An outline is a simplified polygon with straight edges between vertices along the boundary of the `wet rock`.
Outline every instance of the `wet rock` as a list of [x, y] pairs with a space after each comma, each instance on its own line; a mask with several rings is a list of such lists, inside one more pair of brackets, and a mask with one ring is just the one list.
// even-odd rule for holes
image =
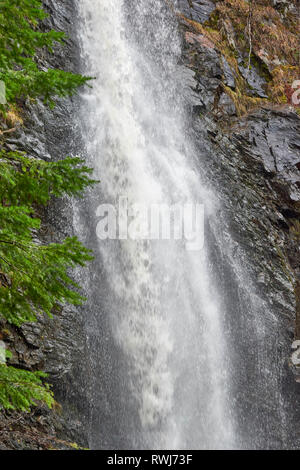
[[272, 4], [276, 9], [276, 7], [287, 6], [290, 2], [290, 0], [272, 0]]
[[193, 108], [199, 106], [201, 103], [201, 101], [198, 93], [195, 91], [197, 86], [197, 82], [195, 78], [195, 72], [189, 68], [184, 66], [181, 66], [177, 68], [179, 79], [183, 84], [183, 93], [185, 100], [189, 107]]
[[291, 368], [295, 377], [296, 382], [300, 383], [300, 340], [297, 340], [293, 342], [291, 347], [292, 351], [291, 358]]
[[202, 23], [208, 20], [211, 14], [215, 8], [215, 1], [207, 0], [179, 0], [178, 5], [181, 12], [190, 19]]
[[220, 87], [223, 74], [220, 55], [213, 45], [208, 39], [201, 35], [197, 35], [189, 32], [186, 35], [187, 53], [192, 57], [191, 61], [188, 65], [195, 73], [196, 86], [195, 89], [199, 98], [199, 108], [207, 110], [212, 110], [215, 104], [216, 96]]
[[221, 20], [222, 27], [221, 25], [221, 30], [226, 38], [227, 38], [228, 44], [230, 45], [231, 49], [236, 51], [237, 49], [235, 38], [235, 32], [232, 24], [230, 20], [228, 19], [225, 19]]
[[[30, 107], [30, 112], [27, 112], [26, 117], [25, 127], [19, 127], [10, 137], [6, 139], [5, 145], [10, 150], [15, 151], [21, 148], [29, 155], [39, 158], [46, 159], [51, 159], [50, 155], [46, 149], [45, 125], [44, 116], [50, 116], [50, 110], [43, 106], [41, 102], [37, 101], [37, 105]], [[28, 132], [28, 128], [30, 128], [30, 132]]]
[[297, 14], [297, 9], [299, 8], [299, 4], [297, 4], [297, 0], [296, 1], [286, 0], [272, 0], [272, 6], [277, 9], [280, 13], [286, 14], [286, 12], [292, 12], [293, 14]]
[[0, 450], [73, 450], [77, 448], [75, 444], [66, 441], [62, 439], [58, 439], [56, 435], [57, 424], [60, 420], [58, 409], [54, 412], [50, 412], [48, 408], [44, 406], [39, 406], [30, 413], [23, 413], [8, 411], [1, 413], [0, 430]]
[[241, 74], [249, 86], [248, 94], [251, 96], [257, 96], [262, 98], [266, 98], [268, 97], [266, 93], [264, 88], [266, 87], [267, 83], [265, 79], [261, 75], [252, 63], [249, 68], [245, 65], [244, 61], [240, 60], [238, 67]]
[[[236, 85], [234, 73], [227, 67], [223, 56], [213, 48], [204, 47], [193, 36], [189, 37], [194, 41], [187, 42], [185, 53], [186, 65], [194, 71], [197, 82], [196, 88], [202, 105], [194, 109], [196, 133], [202, 153], [204, 148], [208, 156], [206, 163], [207, 168], [211, 167], [210, 180], [215, 182], [221, 192], [228, 219], [231, 220], [231, 233], [235, 234], [236, 246], [232, 249], [235, 257], [237, 252], [244, 261], [244, 268], [253, 276], [261, 294], [277, 313], [278, 321], [283, 322], [280, 337], [288, 360], [291, 330], [295, 333], [295, 293], [293, 280], [300, 272], [299, 238], [294, 237], [292, 229], [295, 220], [299, 219], [299, 191], [299, 116], [289, 107], [266, 108], [255, 111], [242, 118], [237, 118], [231, 97], [224, 93], [224, 85], [233, 89]], [[259, 71], [251, 67], [251, 74], [245, 77], [245, 60], [241, 56], [240, 63], [241, 71], [250, 85], [249, 94], [262, 97], [266, 96], [264, 88], [266, 81], [259, 76]], [[231, 48], [235, 49], [235, 34], [231, 24], [223, 22], [223, 32], [231, 43]], [[209, 137], [210, 143], [205, 146], [205, 131]], [[265, 59], [265, 64], [271, 70], [276, 64], [269, 64]], [[242, 250], [249, 253], [249, 258], [243, 257]], [[289, 384], [286, 393], [293, 393]]]
[[225, 85], [233, 89], [235, 89], [236, 84], [235, 80], [235, 76], [232, 70], [224, 56], [222, 54], [221, 59], [221, 64], [224, 76], [224, 81], [223, 81]]
[[[261, 289], [260, 293], [278, 315], [273, 319], [279, 343], [290, 344], [292, 324], [295, 316], [294, 277], [299, 267], [299, 241], [292, 239], [290, 229], [293, 221], [299, 219], [299, 183], [299, 117], [289, 109], [261, 109], [237, 121], [234, 103], [228, 95], [223, 92], [222, 84], [235, 89], [235, 76], [225, 58], [221, 56], [209, 39], [202, 35], [186, 31], [184, 66], [178, 71], [181, 75], [188, 104], [194, 107], [193, 122], [197, 142], [207, 159], [200, 164], [205, 164], [213, 182], [218, 185], [224, 209], [235, 237], [233, 255], [244, 260], [245, 269], [251, 273]], [[55, 445], [48, 437], [55, 434], [71, 437], [84, 443], [86, 439], [82, 426], [85, 414], [86, 386], [83, 382], [84, 358], [84, 342], [80, 312], [75, 309], [62, 309], [53, 320], [41, 318], [37, 325], [25, 325], [20, 332], [8, 325], [0, 325], [7, 330], [6, 339], [13, 353], [13, 358], [10, 363], [17, 366], [24, 365], [30, 369], [44, 367], [49, 374], [56, 393], [56, 398], [63, 406], [62, 414], [39, 410], [28, 416], [16, 414], [1, 414], [0, 427], [1, 434], [0, 443], [1, 448], [49, 448]], [[76, 133], [70, 124], [70, 117], [74, 111], [75, 102], [60, 100], [55, 110], [51, 111], [40, 102], [33, 107], [26, 106], [26, 132], [20, 129], [6, 141], [9, 148], [24, 150], [39, 158], [60, 157], [72, 150], [71, 142]], [[58, 47], [54, 58], [40, 58], [47, 64], [72, 70], [76, 69], [78, 59], [74, 40], [75, 29], [74, 2], [69, 1], [44, 0], [50, 16], [45, 26], [67, 31], [69, 35], [66, 50]], [[70, 234], [71, 225], [67, 203], [53, 205], [46, 214], [48, 231], [44, 236], [47, 241]], [[215, 7], [215, 2], [207, 0], [199, 1], [179, 0], [179, 7], [186, 16], [200, 22], [206, 21]], [[247, 79], [256, 96], [264, 96], [263, 84], [255, 69]], [[222, 28], [232, 48], [236, 50], [234, 29], [229, 21], [223, 21]], [[216, 103], [226, 117], [218, 121], [213, 118]], [[260, 57], [268, 67], [274, 66], [262, 51]], [[274, 5], [279, 7], [288, 2], [274, 0]], [[291, 396], [296, 397], [293, 388], [289, 385]], [[248, 252], [249, 258], [243, 258], [243, 251]], [[225, 131], [222, 126], [225, 121], [229, 128]], [[296, 399], [293, 405], [297, 407]]]
[[194, 71], [194, 80], [197, 83], [193, 85], [193, 89], [198, 95], [198, 101], [195, 92], [193, 97], [195, 109], [208, 111], [214, 113], [215, 117], [219, 119], [222, 115], [227, 114], [231, 116], [236, 116], [236, 108], [234, 103], [228, 95], [222, 92], [225, 85], [234, 90], [236, 86], [236, 81], [235, 72], [233, 72], [225, 57], [218, 51], [212, 41], [204, 35], [188, 30], [185, 33], [186, 55], [188, 59], [187, 65]]
[[42, 329], [41, 324], [38, 323], [34, 324], [24, 324], [21, 326], [21, 330], [23, 334], [28, 345], [32, 346], [36, 348], [40, 348], [42, 345]]
[[219, 101], [218, 106], [223, 112], [231, 116], [235, 116], [237, 114], [235, 105], [233, 101], [227, 93], [222, 93], [222, 94]]
[[287, 108], [280, 109], [261, 109], [251, 114], [246, 118], [242, 119], [239, 124], [233, 135], [239, 142], [243, 142], [247, 149], [248, 155], [257, 160], [261, 161], [266, 172], [273, 175], [272, 183], [284, 193], [289, 200], [297, 202], [300, 201], [300, 142], [299, 138], [300, 124], [299, 118], [292, 108]]

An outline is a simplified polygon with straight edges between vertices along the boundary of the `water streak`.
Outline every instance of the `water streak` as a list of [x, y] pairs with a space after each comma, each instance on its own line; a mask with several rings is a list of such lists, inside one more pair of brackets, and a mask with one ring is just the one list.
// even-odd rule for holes
[[[116, 421], [112, 431], [105, 430], [105, 422], [92, 417], [91, 446], [101, 446], [100, 434], [112, 432], [107, 445], [118, 447], [121, 438], [124, 446], [135, 448], [234, 448], [234, 427], [229, 398], [230, 386], [228, 372], [230, 365], [224, 331], [224, 311], [208, 250], [210, 230], [207, 224], [205, 249], [197, 252], [187, 252], [184, 241], [97, 241], [94, 233], [89, 235], [97, 250], [95, 267], [101, 274], [88, 281], [94, 309], [90, 323], [91, 348], [97, 348], [97, 328], [103, 328], [104, 317], [111, 348], [107, 356], [116, 355], [114, 388], [107, 396], [107, 410], [117, 407], [119, 415], [110, 419]], [[124, 1], [120, 0], [80, 0], [79, 7], [82, 20], [81, 43], [87, 73], [96, 77], [92, 88], [84, 97], [82, 114], [86, 153], [101, 183], [89, 196], [88, 207], [94, 228], [97, 219], [94, 211], [101, 202], [117, 204], [119, 197], [127, 196], [129, 203], [162, 203], [167, 204], [204, 203], [207, 217], [211, 219], [218, 217], [218, 203], [214, 194], [205, 187], [190, 134], [185, 98], [178, 62], [181, 52], [181, 43], [173, 13], [165, 1], [159, 0]], [[91, 397], [95, 403], [101, 400], [101, 384], [95, 379]], [[86, 229], [79, 216], [77, 227], [82, 236]], [[95, 362], [92, 374], [101, 375]], [[96, 405], [93, 414], [101, 412]], [[94, 283], [103, 282], [104, 288]]]

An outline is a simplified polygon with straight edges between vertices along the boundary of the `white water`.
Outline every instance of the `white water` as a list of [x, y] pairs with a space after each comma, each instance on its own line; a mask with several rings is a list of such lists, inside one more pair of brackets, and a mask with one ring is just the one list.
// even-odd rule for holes
[[[105, 297], [105, 313], [113, 340], [123, 359], [123, 371], [114, 370], [124, 385], [125, 398], [118, 392], [112, 393], [110, 406], [123, 406], [135, 417], [136, 428], [130, 429], [132, 446], [147, 448], [208, 448], [231, 448], [235, 447], [234, 426], [229, 399], [230, 387], [228, 376], [229, 361], [224, 334], [224, 315], [207, 250], [209, 239], [202, 251], [188, 252], [183, 241], [124, 241], [98, 241], [99, 268], [109, 287], [101, 292], [101, 285], [97, 286], [100, 297]], [[80, 0], [79, 8], [83, 26], [81, 32], [82, 52], [86, 65], [85, 73], [96, 77], [89, 92], [85, 95], [82, 112], [86, 152], [101, 184], [90, 195], [90, 205], [96, 225], [97, 221], [95, 210], [99, 203], [117, 204], [119, 196], [126, 196], [130, 203], [163, 203], [167, 204], [204, 203], [207, 217], [213, 219], [218, 215], [216, 197], [203, 184], [195, 150], [188, 132], [189, 124], [185, 112], [184, 94], [177, 65], [180, 54], [180, 41], [170, 12], [163, 0], [135, 0], [131, 19], [126, 15], [125, 0]], [[93, 312], [93, 326], [101, 321], [104, 309], [96, 307]], [[77, 221], [78, 229], [82, 233], [87, 229]], [[96, 388], [93, 400], [98, 400]], [[92, 436], [92, 441], [97, 443], [97, 437]], [[94, 425], [92, 433], [98, 433]]]

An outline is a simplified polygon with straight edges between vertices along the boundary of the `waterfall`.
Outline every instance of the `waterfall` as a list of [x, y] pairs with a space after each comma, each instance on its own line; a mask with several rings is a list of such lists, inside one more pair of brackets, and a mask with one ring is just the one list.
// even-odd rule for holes
[[[119, 409], [118, 431], [109, 431], [127, 435], [110, 439], [110, 444], [116, 447], [121, 438], [129, 447], [156, 448], [228, 448], [233, 446], [233, 426], [228, 399], [229, 391], [227, 368], [229, 362], [223, 330], [223, 311], [207, 250], [188, 251], [185, 240], [95, 240], [97, 266], [102, 275], [89, 281], [103, 283], [87, 287], [93, 300], [90, 340], [94, 348], [98, 343], [95, 337], [104, 320], [112, 344], [109, 356], [114, 365], [112, 373], [119, 377], [106, 406]], [[91, 231], [95, 231], [97, 205], [107, 203], [117, 206], [120, 197], [126, 197], [129, 204], [163, 204], [168, 205], [203, 204], [207, 215], [213, 218], [218, 204], [214, 194], [204, 186], [189, 131], [189, 126], [178, 64], [181, 51], [180, 39], [172, 12], [166, 3], [159, 0], [132, 2], [117, 0], [81, 0], [80, 10], [83, 26], [81, 34], [82, 48], [88, 74], [95, 77], [92, 88], [84, 97], [83, 114], [86, 152], [101, 184], [90, 195], [88, 210], [91, 214]], [[93, 417], [91, 445], [101, 445]], [[92, 401], [97, 401], [101, 388], [95, 379]], [[86, 231], [85, 224], [76, 221], [80, 232]], [[105, 424], [99, 420], [99, 433], [105, 432]], [[94, 364], [93, 374], [101, 375]], [[96, 405], [94, 413], [102, 413]], [[111, 359], [114, 353], [119, 359]]]
[[[94, 77], [91, 89], [82, 96], [81, 127], [87, 159], [100, 183], [75, 210], [75, 225], [80, 238], [94, 248], [95, 258], [85, 282], [87, 297], [86, 316], [89, 356], [87, 367], [90, 378], [88, 388], [91, 405], [90, 426], [90, 444], [92, 448], [221, 449], [246, 447], [237, 436], [232, 376], [232, 348], [228, 339], [231, 329], [226, 322], [227, 303], [218, 281], [219, 266], [226, 258], [241, 287], [232, 290], [240, 296], [231, 307], [232, 317], [237, 319], [244, 309], [245, 327], [264, 338], [264, 328], [257, 320], [249, 303], [255, 289], [247, 285], [241, 264], [235, 260], [233, 243], [227, 230], [222, 231], [226, 223], [215, 190], [206, 182], [204, 154], [194, 146], [188, 110], [185, 71], [180, 67], [181, 41], [171, 2], [160, 0], [80, 0], [79, 7], [81, 22], [80, 37], [85, 73]], [[189, 250], [185, 239], [171, 240], [141, 239], [112, 239], [100, 240], [96, 233], [99, 220], [99, 206], [104, 203], [118, 209], [121, 198], [126, 198], [128, 204], [179, 206], [203, 203], [205, 214], [204, 248], [197, 250]], [[275, 408], [281, 399], [275, 383], [273, 404]], [[255, 299], [257, 310], [265, 308]], [[267, 397], [273, 401], [272, 390]]]

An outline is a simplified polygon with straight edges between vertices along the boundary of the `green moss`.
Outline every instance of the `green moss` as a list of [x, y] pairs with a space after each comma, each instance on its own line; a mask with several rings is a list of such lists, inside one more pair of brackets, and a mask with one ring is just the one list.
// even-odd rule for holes
[[218, 29], [219, 21], [219, 12], [216, 8], [211, 14], [209, 18], [209, 19], [204, 22], [204, 27], [210, 27], [216, 30]]
[[266, 82], [270, 82], [272, 80], [272, 76], [266, 64], [254, 54], [252, 52], [251, 57], [251, 61], [261, 76], [264, 78]]
[[244, 93], [238, 86], [234, 92], [230, 87], [223, 85], [224, 90], [230, 97], [233, 101], [235, 105], [237, 112], [238, 116], [242, 116], [252, 110], [267, 103], [266, 99], [251, 97]]
[[275, 245], [275, 248], [281, 262], [282, 267], [283, 271], [286, 275], [288, 279], [291, 283], [292, 285], [294, 284], [294, 280], [291, 274], [291, 269], [288, 263], [288, 257], [286, 253], [284, 252], [283, 252], [282, 248], [277, 245]]

